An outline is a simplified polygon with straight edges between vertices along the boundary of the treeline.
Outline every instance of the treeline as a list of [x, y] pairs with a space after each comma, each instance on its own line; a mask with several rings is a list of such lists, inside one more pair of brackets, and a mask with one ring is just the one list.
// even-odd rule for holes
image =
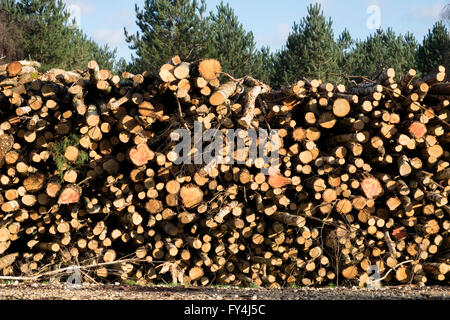
[[52, 68], [73, 69], [84, 69], [90, 59], [95, 59], [105, 68], [113, 69], [116, 59], [116, 51], [106, 46], [101, 46], [91, 39], [77, 27], [63, 1], [59, 0], [0, 0], [0, 63], [23, 59], [32, 59], [38, 61], [42, 64], [41, 72]]
[[[392, 29], [378, 30], [363, 40], [353, 39], [347, 29], [339, 35], [334, 35], [332, 20], [324, 16], [319, 4], [310, 5], [306, 16], [294, 24], [285, 45], [278, 52], [271, 52], [268, 47], [257, 48], [253, 33], [245, 30], [231, 7], [223, 2], [212, 11], [207, 12], [205, 0], [146, 0], [143, 7], [135, 7], [138, 32], [132, 35], [125, 29], [126, 40], [134, 53], [130, 62], [116, 59], [116, 51], [106, 46], [101, 47], [74, 26], [62, 0], [0, 0], [0, 36], [4, 35], [0, 40], [0, 57], [7, 59], [30, 58], [38, 60], [44, 65], [44, 69], [55, 67], [69, 69], [84, 68], [90, 59], [96, 59], [102, 67], [112, 69], [118, 72], [125, 71], [138, 72], [143, 70], [154, 71], [176, 54], [184, 60], [194, 60], [202, 58], [216, 58], [220, 60], [224, 71], [238, 77], [246, 74], [258, 78], [275, 87], [295, 82], [301, 77], [316, 78], [332, 82], [345, 80], [347, 76], [372, 76], [383, 67], [393, 67], [400, 75], [412, 68], [423, 74], [435, 69], [439, 64], [449, 68], [450, 36], [446, 26], [442, 21], [435, 23], [420, 44], [411, 33], [397, 35]], [[443, 19], [448, 19], [448, 10], [443, 13]]]

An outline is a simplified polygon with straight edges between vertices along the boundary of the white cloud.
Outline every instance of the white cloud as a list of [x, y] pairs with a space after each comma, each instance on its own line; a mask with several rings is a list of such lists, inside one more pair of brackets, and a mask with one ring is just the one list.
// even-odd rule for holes
[[95, 10], [95, 6], [91, 0], [90, 3], [87, 3], [82, 0], [64, 0], [64, 2], [66, 5], [66, 7], [70, 7], [70, 6], [79, 8], [82, 15], [87, 15], [92, 14]]
[[96, 41], [107, 44], [111, 46], [116, 46], [122, 42], [125, 41], [125, 37], [122, 29], [115, 30], [107, 29], [98, 29], [93, 32], [93, 37]]
[[446, 4], [442, 1], [438, 1], [431, 5], [418, 6], [416, 5], [412, 7], [411, 6], [411, 11], [410, 11], [413, 17], [421, 19], [426, 19], [435, 20], [439, 19], [442, 12]]
[[95, 6], [91, 3], [88, 4], [83, 2], [82, 0], [64, 0], [66, 7], [70, 14], [72, 19], [75, 19], [76, 26], [81, 28], [83, 25], [83, 17], [89, 15], [95, 11]]
[[291, 30], [291, 25], [287, 23], [283, 23], [281, 24], [280, 24], [275, 32], [270, 34], [266, 34], [263, 36], [255, 36], [256, 40], [259, 45], [265, 46], [269, 46], [274, 49], [282, 48], [280, 47], [285, 44]]

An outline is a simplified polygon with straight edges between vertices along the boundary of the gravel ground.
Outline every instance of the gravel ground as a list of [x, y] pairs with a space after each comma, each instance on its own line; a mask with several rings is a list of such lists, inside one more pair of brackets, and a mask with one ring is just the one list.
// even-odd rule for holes
[[450, 286], [413, 287], [409, 286], [393, 287], [387, 287], [379, 289], [335, 288], [312, 289], [310, 288], [269, 290], [265, 289], [221, 288], [175, 287], [154, 286], [150, 287], [113, 285], [82, 285], [77, 288], [70, 288], [65, 284], [27, 284], [11, 285], [0, 285], [0, 300], [375, 300], [407, 300], [411, 299], [428, 300], [450, 300]]

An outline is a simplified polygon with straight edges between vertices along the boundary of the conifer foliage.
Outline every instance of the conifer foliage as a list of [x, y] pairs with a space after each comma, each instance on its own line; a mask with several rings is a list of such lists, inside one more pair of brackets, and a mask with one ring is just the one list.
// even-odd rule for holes
[[135, 5], [136, 17], [136, 23], [140, 30], [135, 34], [131, 34], [125, 29], [126, 40], [129, 44], [130, 49], [136, 50], [136, 55], [132, 59], [132, 64], [135, 70], [145, 70], [154, 71], [160, 66], [165, 63], [173, 56], [178, 55], [183, 59], [188, 60], [194, 60], [203, 57], [207, 54], [206, 45], [207, 34], [206, 33], [206, 27], [207, 21], [204, 16], [206, 11], [206, 5], [204, 0], [146, 0], [143, 9]]
[[448, 71], [450, 68], [450, 53], [449, 55], [450, 47], [450, 36], [449, 31], [442, 21], [438, 21], [424, 38], [423, 43], [418, 47], [417, 53], [418, 69], [425, 74], [435, 70], [438, 65], [444, 65]]
[[326, 19], [321, 9], [320, 5], [317, 3], [308, 7], [308, 14], [298, 23], [295, 22], [292, 31], [287, 39], [286, 46], [279, 52], [277, 65], [276, 69], [278, 74], [273, 75], [272, 81], [278, 85], [292, 83], [298, 80], [300, 76], [308, 78], [318, 78], [322, 79], [333, 78], [332, 73], [338, 73], [338, 68], [339, 50], [334, 38], [331, 19]]
[[402, 74], [412, 68], [416, 68], [415, 54], [417, 47], [417, 43], [413, 35], [409, 33], [405, 35], [397, 35], [390, 27], [386, 30], [379, 29], [374, 33], [362, 41], [357, 41], [344, 60], [341, 69], [352, 75], [374, 76], [381, 68], [394, 68], [398, 73]]
[[195, 60], [203, 58], [215, 58], [221, 61], [222, 67], [225, 72], [238, 76], [251, 74], [257, 77], [264, 77], [263, 66], [264, 53], [256, 48], [253, 33], [246, 31], [230, 5], [222, 2], [217, 6], [215, 11], [211, 11], [207, 15], [205, 0], [146, 0], [143, 8], [136, 7], [136, 21], [139, 31], [135, 34], [129, 34], [125, 28], [126, 40], [129, 44], [130, 49], [135, 50], [131, 65], [134, 70], [153, 70], [170, 60], [173, 56], [178, 55], [184, 60]]
[[222, 67], [227, 72], [239, 77], [254, 73], [259, 74], [262, 67], [262, 61], [258, 58], [258, 54], [254, 37], [252, 32], [247, 32], [239, 21], [230, 5], [222, 2], [217, 7], [215, 12], [211, 12], [209, 20], [208, 29], [209, 38], [208, 39], [208, 57], [215, 58], [221, 61]]
[[20, 32], [21, 36], [16, 38], [16, 46], [23, 51], [22, 58], [30, 58], [41, 62], [42, 65], [41, 72], [55, 67], [69, 69], [84, 68], [88, 61], [95, 58], [104, 68], [112, 68], [115, 58], [116, 52], [112, 50], [107, 46], [102, 47], [89, 38], [74, 24], [66, 7], [65, 3], [61, 0], [0, 0], [0, 9], [9, 19], [9, 23], [13, 25], [16, 32]]
[[133, 35], [124, 29], [127, 44], [134, 52], [130, 63], [123, 58], [116, 60], [116, 51], [106, 46], [101, 46], [88, 37], [73, 21], [63, 0], [0, 0], [0, 63], [6, 63], [14, 60], [31, 59], [39, 61], [42, 65], [41, 72], [51, 68], [84, 69], [89, 60], [96, 60], [102, 68], [118, 72], [129, 71], [136, 73], [144, 71], [153, 72], [177, 54], [183, 61], [193, 61], [205, 58], [215, 58], [221, 62], [223, 71], [235, 77], [250, 75], [261, 80], [275, 88], [293, 83], [302, 78], [319, 79], [325, 82], [343, 82], [346, 75], [373, 77], [383, 68], [394, 68], [399, 77], [413, 67], [421, 75], [431, 72], [440, 64], [450, 71], [450, 37], [449, 33], [450, 5], [444, 7], [441, 15], [442, 21], [436, 22], [420, 44], [411, 33], [397, 34], [390, 28], [377, 30], [365, 39], [353, 39], [347, 28], [335, 38], [331, 17], [325, 17], [320, 4], [309, 4], [307, 13], [299, 22], [295, 22], [283, 48], [273, 53], [268, 47], [258, 48], [253, 32], [246, 30], [232, 7], [225, 0], [208, 12], [205, 0], [145, 0], [143, 7], [135, 6], [137, 30]]

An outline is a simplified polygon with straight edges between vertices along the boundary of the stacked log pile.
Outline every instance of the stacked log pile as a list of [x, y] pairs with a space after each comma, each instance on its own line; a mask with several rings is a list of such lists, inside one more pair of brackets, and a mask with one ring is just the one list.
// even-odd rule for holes
[[[114, 75], [91, 60], [86, 71], [69, 72], [55, 68], [44, 74], [37, 73], [38, 63], [21, 61], [0, 67], [0, 267], [3, 276], [31, 276], [41, 272], [73, 265], [98, 265], [84, 276], [104, 281], [131, 280], [143, 283], [177, 282], [196, 284], [259, 285], [274, 288], [293, 285], [322, 286], [332, 283], [366, 285], [373, 270], [378, 270], [383, 284], [448, 283], [450, 238], [449, 233], [450, 155], [449, 151], [450, 83], [444, 82], [445, 69], [440, 66], [435, 73], [418, 78], [414, 69], [401, 77], [392, 69], [383, 70], [376, 79], [349, 86], [305, 79], [277, 91], [251, 77], [236, 79], [222, 72], [219, 61], [211, 59], [188, 63], [175, 56], [154, 75], [150, 73]], [[233, 153], [233, 162], [180, 163], [175, 140], [179, 128], [194, 134], [194, 123], [201, 123], [202, 130], [217, 129], [226, 140], [226, 129], [251, 129], [277, 130], [279, 163], [275, 168], [261, 157], [248, 160], [249, 142]], [[270, 149], [274, 142], [257, 142]]]

